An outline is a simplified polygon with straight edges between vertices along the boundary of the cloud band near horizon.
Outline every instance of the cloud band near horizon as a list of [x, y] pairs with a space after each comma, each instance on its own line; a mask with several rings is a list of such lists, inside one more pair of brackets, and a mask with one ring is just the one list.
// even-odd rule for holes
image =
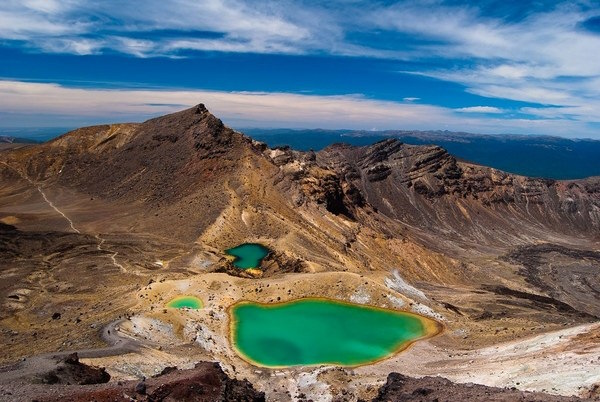
[[528, 120], [522, 119], [502, 120], [502, 125], [498, 124], [500, 119], [477, 116], [483, 113], [495, 114], [497, 111], [484, 106], [475, 107], [471, 110], [454, 109], [409, 102], [395, 102], [370, 99], [357, 95], [322, 96], [287, 93], [245, 92], [233, 92], [202, 90], [113, 89], [68, 87], [52, 83], [38, 83], [0, 80], [0, 125], [11, 127], [11, 121], [18, 122], [27, 115], [32, 126], [44, 126], [44, 116], [53, 116], [58, 126], [87, 125], [136, 121], [174, 112], [203, 102], [212, 113], [233, 127], [275, 128], [275, 127], [379, 130], [396, 129], [435, 130], [440, 129], [495, 134], [509, 133], [516, 134], [543, 134], [549, 131], [559, 132], [568, 137], [574, 127], [560, 120], [550, 119]]

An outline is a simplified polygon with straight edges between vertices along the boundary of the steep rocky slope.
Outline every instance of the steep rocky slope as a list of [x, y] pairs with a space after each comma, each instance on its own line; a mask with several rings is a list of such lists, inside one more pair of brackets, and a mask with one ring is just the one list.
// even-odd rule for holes
[[[125, 124], [88, 127], [71, 132], [41, 146], [18, 151], [9, 156], [6, 162], [37, 183], [43, 183], [44, 187], [60, 186], [111, 202], [125, 204], [136, 213], [145, 217], [140, 226], [150, 226], [166, 219], [172, 221], [171, 228], [179, 228], [177, 235], [189, 239], [201, 231], [202, 227], [212, 221], [227, 202], [224, 181], [239, 174], [239, 161], [254, 152], [250, 140], [226, 127], [206, 110], [202, 104], [195, 108], [138, 124]], [[188, 226], [189, 220], [182, 220], [194, 213], [196, 230]], [[195, 214], [199, 209], [205, 212], [201, 215]], [[150, 208], [153, 214], [146, 214]]]
[[317, 154], [318, 164], [333, 169], [346, 181], [357, 187], [365, 199], [379, 211], [386, 216], [451, 239], [478, 242], [484, 245], [510, 245], [529, 241], [529, 237], [535, 236], [540, 240], [549, 239], [551, 235], [585, 237], [598, 241], [600, 222], [600, 177], [577, 181], [558, 181], [530, 178], [508, 174], [491, 168], [459, 162], [442, 148], [431, 146], [410, 146], [391, 139], [370, 146], [357, 148], [344, 145], [334, 145]]

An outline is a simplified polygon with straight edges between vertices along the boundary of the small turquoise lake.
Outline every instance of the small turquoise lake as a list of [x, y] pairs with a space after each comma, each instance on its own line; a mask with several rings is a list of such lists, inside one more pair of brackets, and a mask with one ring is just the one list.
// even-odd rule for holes
[[166, 307], [181, 309], [185, 308], [194, 309], [201, 309], [203, 305], [201, 300], [199, 298], [192, 296], [180, 296], [173, 299], [167, 303]]
[[230, 308], [230, 333], [232, 344], [237, 353], [248, 361], [258, 366], [277, 367], [329, 364], [345, 366], [356, 366], [372, 363], [390, 356], [405, 348], [416, 340], [436, 335], [442, 327], [431, 319], [411, 313], [354, 304], [329, 299], [307, 298], [284, 303], [268, 304], [241, 302]]
[[242, 269], [258, 268], [260, 265], [262, 260], [269, 254], [270, 250], [261, 244], [255, 243], [245, 243], [236, 247], [225, 250], [225, 253], [235, 257], [233, 264], [236, 267]]

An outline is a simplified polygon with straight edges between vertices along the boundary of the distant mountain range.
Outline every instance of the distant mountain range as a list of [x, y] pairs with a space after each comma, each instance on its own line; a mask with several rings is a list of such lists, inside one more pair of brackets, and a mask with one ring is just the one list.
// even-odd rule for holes
[[389, 138], [396, 138], [405, 143], [416, 145], [436, 145], [441, 146], [460, 159], [496, 168], [508, 172], [527, 176], [557, 179], [574, 179], [600, 175], [600, 141], [587, 139], [570, 139], [548, 136], [510, 135], [486, 135], [461, 132], [439, 131], [408, 131], [400, 130], [376, 131], [332, 130], [258, 129], [248, 128], [241, 131], [260, 141], [267, 143], [271, 147], [283, 146], [287, 145], [296, 150], [320, 150], [333, 143], [340, 142], [361, 146], [371, 144]]
[[[310, 129], [290, 129], [282, 128], [272, 129], [245, 128], [238, 130], [257, 140], [266, 143], [271, 147], [288, 146], [297, 151], [320, 150], [334, 143], [346, 143], [357, 146], [369, 145], [390, 138], [395, 138], [406, 144], [417, 145], [439, 145], [461, 160], [492, 167], [508, 172], [526, 176], [564, 180], [600, 176], [600, 141], [589, 139], [571, 139], [549, 136], [519, 135], [490, 135], [445, 131], [388, 130], [382, 131]], [[0, 143], [33, 143], [42, 142], [54, 138], [71, 129], [69, 128], [0, 129]]]

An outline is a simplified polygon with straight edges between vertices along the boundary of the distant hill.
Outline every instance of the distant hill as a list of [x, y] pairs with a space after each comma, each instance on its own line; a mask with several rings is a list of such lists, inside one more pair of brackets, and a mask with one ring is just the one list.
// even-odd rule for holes
[[600, 141], [584, 139], [570, 139], [548, 136], [508, 135], [485, 135], [460, 132], [438, 131], [398, 131], [310, 130], [278, 129], [242, 129], [243, 132], [258, 140], [266, 143], [271, 147], [287, 145], [297, 150], [319, 150], [338, 141], [355, 145], [368, 145], [389, 138], [396, 138], [405, 143], [416, 145], [427, 145], [431, 144], [441, 146], [460, 159], [496, 168], [508, 172], [527, 176], [557, 179], [576, 179], [600, 175]]
[[13, 144], [19, 143], [22, 144], [33, 144], [38, 143], [40, 142], [32, 139], [16, 137], [0, 135], [0, 143]]
[[[0, 127], [0, 138], [12, 138], [17, 139], [19, 143], [38, 143], [47, 141], [67, 132], [73, 130], [74, 127], [30, 127], [8, 128], [4, 128]], [[0, 139], [0, 143], [5, 141]]]

